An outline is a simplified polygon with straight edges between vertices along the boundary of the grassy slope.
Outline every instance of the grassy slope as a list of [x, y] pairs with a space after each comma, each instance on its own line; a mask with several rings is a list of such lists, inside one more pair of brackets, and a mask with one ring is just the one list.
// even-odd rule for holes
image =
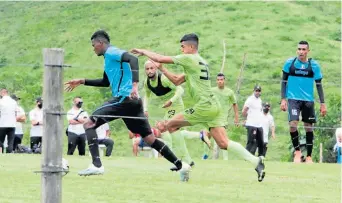
[[[339, 179], [341, 167], [335, 164], [316, 164], [312, 165], [274, 162], [269, 162], [267, 166], [267, 175], [265, 181], [261, 183], [257, 182], [255, 172], [247, 162], [237, 161], [226, 162], [222, 161], [206, 161], [196, 160], [196, 166], [191, 174], [191, 180], [187, 183], [180, 183], [178, 174], [168, 171], [169, 164], [163, 159], [156, 160], [141, 158], [120, 158], [114, 157], [104, 160], [106, 175], [83, 178], [77, 176], [76, 172], [88, 164], [88, 157], [68, 157], [72, 172], [63, 178], [63, 203], [88, 203], [92, 202], [105, 203], [111, 202], [122, 203], [131, 203], [162, 202], [166, 203], [183, 202], [196, 203], [213, 201], [218, 203], [237, 202], [280, 202], [323, 202], [336, 203], [341, 201], [341, 187]], [[40, 156], [25, 155], [12, 155], [9, 160], [8, 156], [0, 156], [1, 169], [0, 178], [5, 181], [0, 193], [2, 203], [32, 203], [39, 202], [40, 190], [40, 174], [34, 174], [33, 171], [39, 170]]]
[[[201, 42], [200, 48], [201, 53], [208, 61], [212, 69], [211, 73], [213, 77], [220, 67], [222, 55], [222, 38], [227, 41], [228, 53], [225, 71], [228, 79], [228, 86], [235, 89], [243, 54], [247, 53], [247, 65], [243, 74], [244, 78], [239, 99], [240, 107], [251, 91], [256, 82], [263, 86], [263, 100], [269, 101], [274, 105], [273, 114], [278, 125], [278, 142], [273, 143], [273, 150], [269, 150], [270, 158], [279, 160], [287, 151], [285, 150], [288, 139], [286, 127], [286, 113], [279, 113], [277, 105], [279, 98], [279, 81], [282, 64], [287, 58], [295, 55], [296, 43], [303, 38], [311, 43], [311, 56], [318, 60], [322, 66], [326, 84], [325, 89], [327, 97], [333, 94], [340, 94], [340, 69], [341, 65], [340, 56], [340, 22], [340, 3], [334, 2], [278, 2], [274, 3], [258, 2], [141, 2], [103, 2], [99, 3], [83, 2], [55, 2], [51, 3], [41, 2], [1, 2], [0, 7], [0, 43], [0, 63], [8, 63], [0, 71], [0, 81], [19, 94], [24, 98], [23, 104], [27, 109], [31, 108], [31, 102], [33, 98], [41, 93], [41, 78], [42, 72], [41, 68], [22, 67], [14, 64], [34, 64], [38, 67], [42, 62], [41, 49], [47, 47], [63, 47], [65, 51], [65, 63], [74, 65], [74, 68], [65, 70], [65, 80], [77, 77], [101, 77], [102, 71], [102, 60], [93, 54], [89, 41], [90, 35], [97, 29], [102, 28], [107, 30], [111, 35], [113, 44], [125, 49], [140, 47], [151, 49], [165, 54], [174, 55], [179, 53], [179, 47], [178, 40], [184, 33], [195, 32], [199, 34]], [[111, 97], [105, 89], [86, 88], [82, 87], [71, 94], [65, 94], [65, 109], [70, 108], [70, 99], [76, 95], [84, 95], [86, 104], [86, 109], [91, 111], [106, 98]], [[126, 135], [116, 135], [124, 129], [120, 124], [113, 125], [118, 146], [128, 146], [130, 142], [126, 139]], [[244, 142], [243, 129], [233, 130], [233, 137]], [[126, 147], [117, 147], [119, 155], [128, 155], [130, 150]], [[192, 153], [197, 155], [201, 148], [192, 144]], [[139, 62], [143, 64], [144, 58]]]

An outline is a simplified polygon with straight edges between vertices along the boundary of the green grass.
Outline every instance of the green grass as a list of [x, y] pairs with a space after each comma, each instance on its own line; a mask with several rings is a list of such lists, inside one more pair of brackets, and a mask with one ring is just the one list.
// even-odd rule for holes
[[[70, 164], [71, 172], [63, 178], [63, 203], [90, 203], [94, 202], [103, 203], [115, 202], [120, 203], [134, 203], [161, 202], [165, 203], [184, 202], [192, 203], [213, 202], [221, 203], [234, 202], [280, 202], [323, 202], [336, 203], [341, 201], [340, 165], [330, 164], [312, 164], [314, 165], [271, 162], [267, 162], [267, 175], [263, 183], [258, 183], [255, 171], [248, 162], [234, 160], [224, 161], [208, 161], [196, 160], [196, 165], [191, 174], [191, 180], [187, 183], [180, 182], [178, 174], [168, 171], [170, 164], [161, 158], [156, 160], [142, 157], [137, 158], [119, 157], [105, 158], [103, 162], [105, 166], [105, 176], [79, 177], [76, 172], [89, 165], [90, 157], [66, 157]], [[40, 169], [40, 163], [41, 157], [37, 155], [5, 155], [0, 157], [1, 168], [0, 175], [2, 182], [0, 193], [2, 203], [30, 203], [39, 202], [40, 196], [40, 175], [32, 172]]]
[[[287, 115], [279, 110], [280, 81], [282, 67], [285, 60], [295, 55], [297, 42], [301, 40], [308, 40], [311, 47], [310, 56], [318, 60], [322, 67], [324, 88], [328, 107], [328, 112], [335, 103], [329, 103], [329, 99], [334, 95], [341, 96], [341, 12], [341, 2], [333, 2], [199, 2], [130, 2], [0, 2], [0, 43], [0, 85], [4, 85], [23, 98], [22, 103], [27, 112], [33, 107], [34, 98], [42, 93], [42, 49], [49, 47], [61, 47], [65, 49], [65, 63], [74, 67], [65, 69], [64, 80], [83, 77], [90, 78], [102, 77], [102, 59], [93, 53], [89, 38], [94, 31], [101, 28], [108, 31], [114, 45], [127, 50], [135, 47], [151, 49], [164, 54], [175, 55], [180, 53], [179, 40], [184, 33], [195, 32], [200, 36], [200, 53], [209, 63], [211, 70], [211, 76], [215, 76], [221, 66], [222, 54], [222, 39], [227, 41], [227, 56], [225, 72], [227, 79], [227, 86], [235, 90], [243, 55], [247, 52], [247, 59], [238, 100], [240, 110], [247, 96], [251, 94], [253, 86], [257, 83], [263, 87], [262, 100], [270, 102], [273, 107], [272, 112], [276, 122], [278, 139], [274, 143], [275, 148], [270, 149], [270, 160], [286, 160], [289, 138], [287, 126]], [[84, 107], [89, 113], [111, 96], [109, 89], [81, 87], [72, 93], [64, 93], [64, 110], [71, 108], [71, 99], [78, 94], [84, 97]], [[119, 121], [110, 124], [118, 147], [116, 153], [129, 157], [129, 143], [123, 123]], [[230, 135], [243, 143], [245, 136], [245, 130], [241, 128], [230, 131]], [[201, 149], [192, 152], [199, 158]], [[145, 78], [142, 68], [139, 77]], [[146, 58], [140, 58], [141, 67]], [[215, 85], [215, 77], [212, 77], [212, 85]], [[193, 127], [192, 130], [198, 130], [202, 127]], [[23, 67], [17, 64], [30, 64]], [[175, 70], [175, 66], [167, 66]], [[155, 112], [160, 115], [160, 110]], [[197, 148], [191, 144], [191, 148]]]

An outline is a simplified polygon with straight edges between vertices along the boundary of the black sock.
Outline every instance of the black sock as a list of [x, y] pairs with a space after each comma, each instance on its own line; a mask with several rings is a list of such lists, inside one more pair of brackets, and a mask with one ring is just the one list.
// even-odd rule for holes
[[298, 131], [294, 131], [296, 132], [290, 132], [291, 136], [292, 143], [295, 150], [298, 151], [300, 150], [299, 143]]
[[92, 128], [90, 128], [85, 130], [88, 142], [89, 150], [91, 154], [92, 158], [92, 162], [94, 166], [99, 167], [103, 166], [102, 165], [99, 154], [98, 143], [97, 137], [96, 130]]
[[154, 143], [150, 146], [159, 152], [162, 155], [170, 162], [176, 165], [177, 168], [180, 169], [182, 168], [182, 163], [175, 155], [166, 144], [165, 144], [161, 141], [157, 139], [155, 139]]
[[264, 152], [263, 156], [266, 157], [267, 148], [269, 147], [267, 147], [268, 143], [264, 143], [264, 149], [263, 154]]
[[313, 146], [313, 141], [314, 137], [313, 132], [306, 132], [306, 144], [307, 152], [307, 156], [310, 156], [311, 157]]

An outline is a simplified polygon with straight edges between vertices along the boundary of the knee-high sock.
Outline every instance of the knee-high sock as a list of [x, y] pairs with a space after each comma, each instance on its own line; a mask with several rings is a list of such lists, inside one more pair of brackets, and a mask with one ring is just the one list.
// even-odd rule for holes
[[172, 137], [168, 131], [167, 131], [163, 133], [162, 134], [161, 139], [163, 140], [166, 145], [168, 145], [168, 147], [172, 150], [173, 150], [172, 139]]
[[176, 155], [185, 162], [189, 164], [190, 164], [192, 160], [188, 151], [186, 143], [183, 136], [182, 137], [181, 132], [177, 131], [171, 134], [173, 150]]
[[188, 139], [200, 139], [200, 133], [198, 132], [189, 131], [185, 130], [180, 131], [181, 135], [185, 138]]
[[253, 155], [239, 143], [231, 140], [229, 140], [228, 146], [228, 150], [233, 152], [239, 155], [243, 158], [251, 163], [256, 167], [259, 162], [259, 158]]
[[177, 168], [180, 169], [182, 168], [182, 163], [170, 149], [166, 144], [161, 141], [157, 139], [155, 139], [154, 143], [150, 146], [153, 148], [158, 151], [161, 155], [163, 155], [165, 159], [166, 159], [170, 162], [176, 165]]
[[92, 157], [92, 161], [93, 165], [97, 167], [101, 167], [102, 165], [99, 154], [98, 142], [97, 137], [96, 130], [92, 128], [88, 128], [90, 129], [86, 129], [85, 132], [87, 137], [89, 149], [90, 152]]

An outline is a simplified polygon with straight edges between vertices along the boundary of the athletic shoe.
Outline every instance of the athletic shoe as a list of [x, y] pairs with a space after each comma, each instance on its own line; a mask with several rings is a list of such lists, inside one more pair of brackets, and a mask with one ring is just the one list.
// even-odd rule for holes
[[312, 158], [311, 156], [307, 156], [306, 159], [306, 161], [305, 162], [310, 164], [313, 163]]
[[200, 137], [202, 141], [203, 142], [207, 145], [210, 150], [211, 148], [211, 143], [210, 139], [209, 139], [207, 134], [209, 134], [207, 132], [202, 130], [201, 132], [200, 130]]
[[256, 173], [257, 171], [258, 176], [258, 180], [259, 182], [263, 181], [263, 180], [265, 176], [265, 170], [264, 172], [265, 167], [264, 162], [264, 158], [263, 156], [259, 156], [259, 161], [257, 167], [255, 169]]
[[183, 182], [188, 182], [190, 177], [189, 175], [190, 173], [191, 166], [188, 164], [183, 162], [182, 165], [182, 167], [179, 172], [180, 172], [180, 180]]
[[204, 154], [202, 158], [202, 160], [204, 160], [208, 159], [208, 155], [206, 154]]
[[302, 154], [301, 151], [297, 150], [294, 152], [294, 163], [301, 163], [301, 158]]
[[87, 176], [96, 175], [100, 175], [104, 174], [104, 167], [103, 165], [99, 168], [95, 166], [92, 163], [88, 168], [81, 171], [80, 170], [78, 174], [81, 176]]
[[195, 165], [194, 161], [190, 161], [192, 162], [189, 164], [191, 168]]

